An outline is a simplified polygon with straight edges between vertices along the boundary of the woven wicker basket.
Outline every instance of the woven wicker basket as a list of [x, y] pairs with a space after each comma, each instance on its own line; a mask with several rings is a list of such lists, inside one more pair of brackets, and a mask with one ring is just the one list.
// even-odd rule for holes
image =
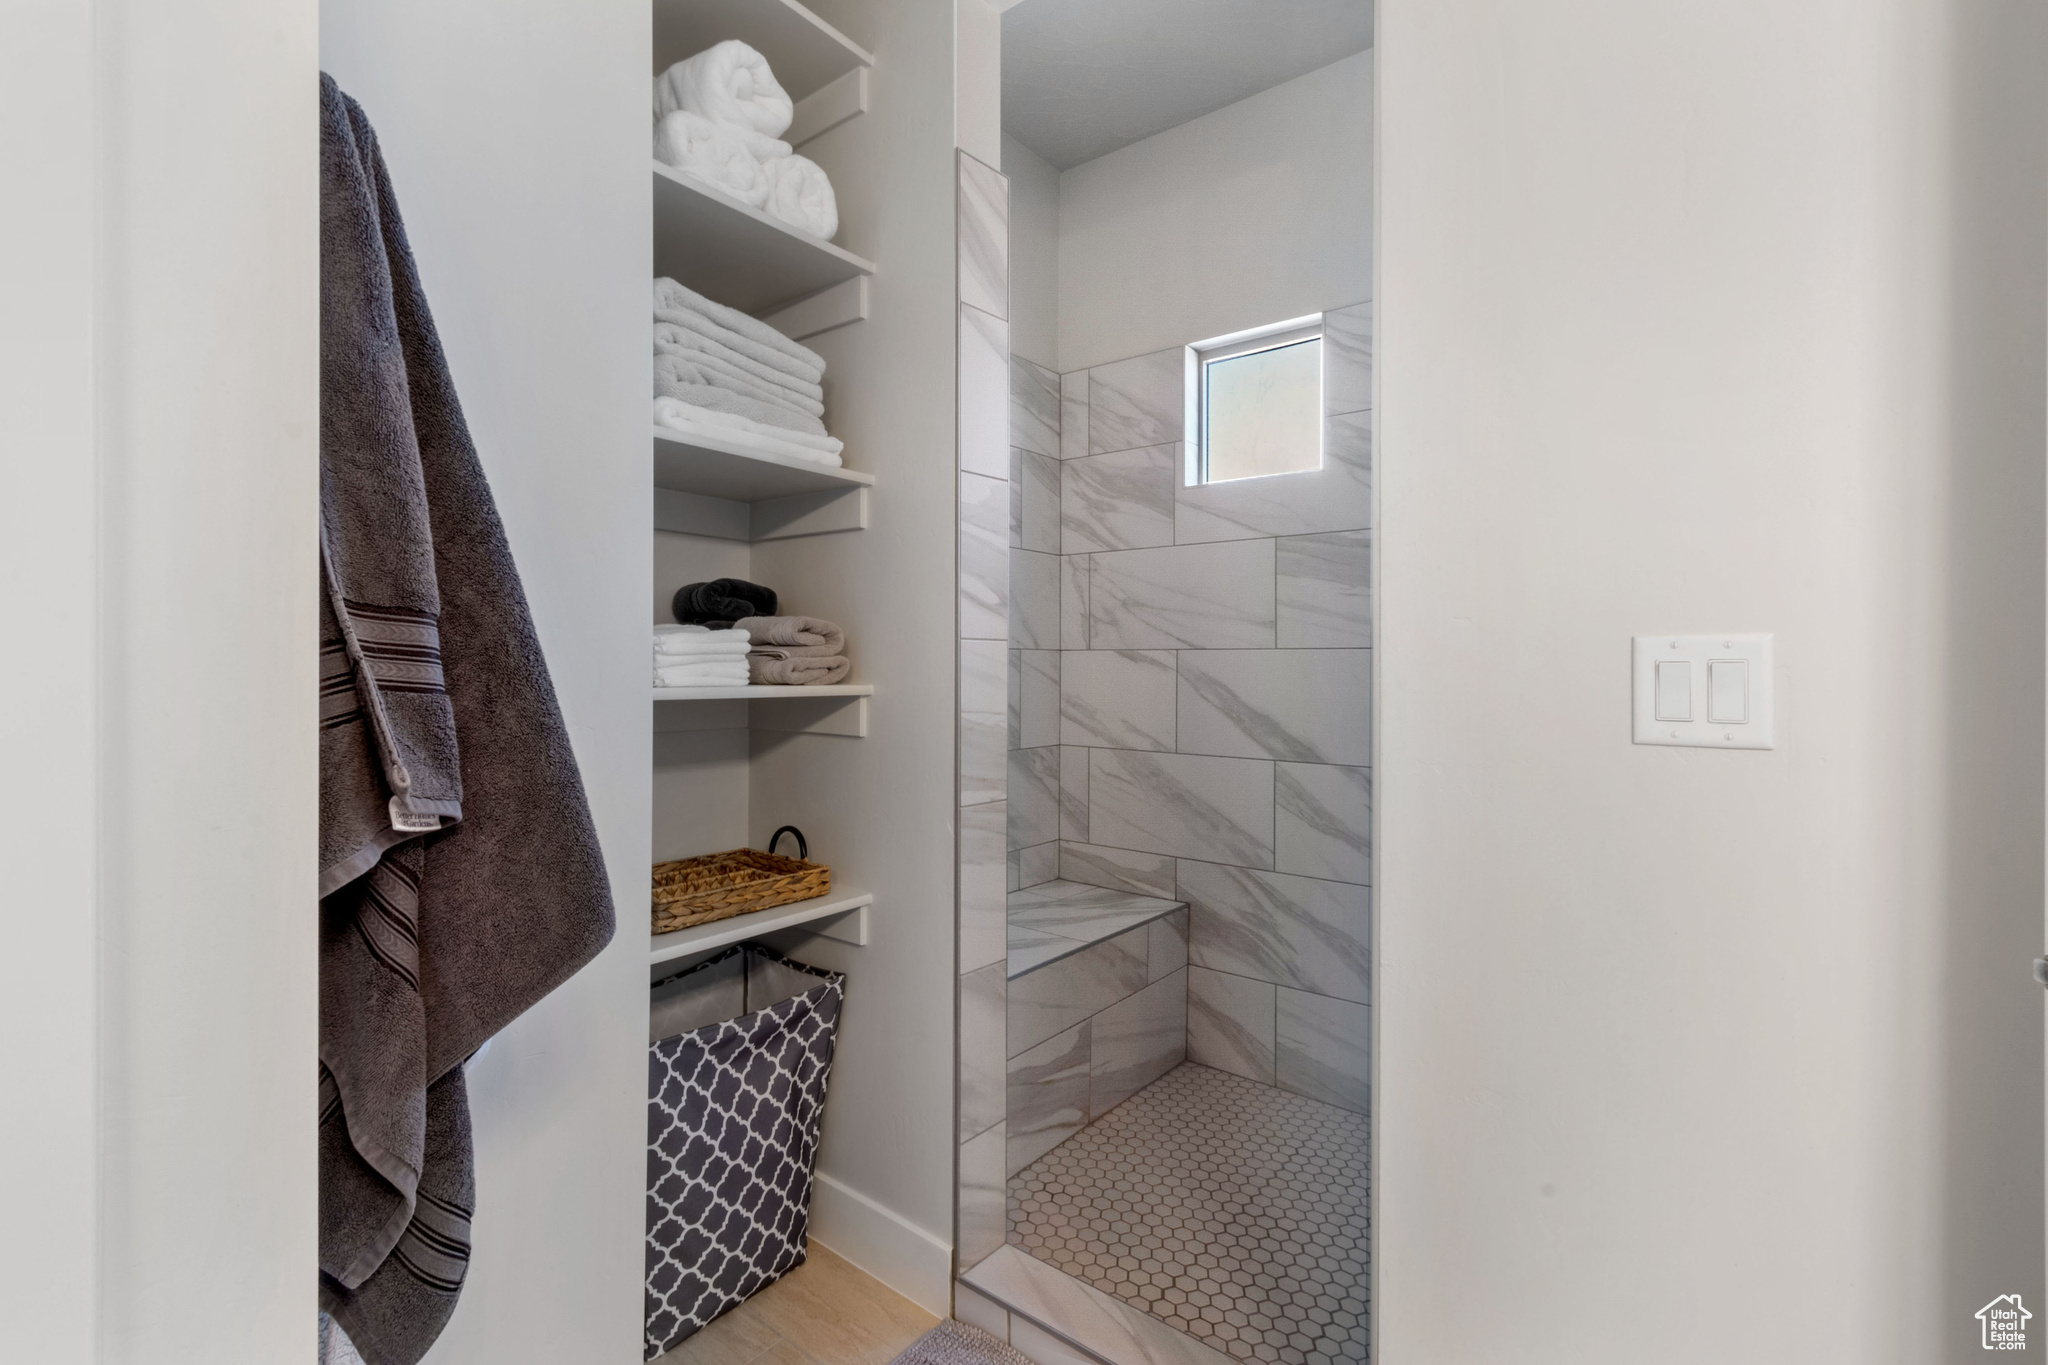
[[745, 848], [653, 865], [652, 881], [652, 932], [660, 934], [825, 895], [830, 891], [831, 875], [829, 866]]

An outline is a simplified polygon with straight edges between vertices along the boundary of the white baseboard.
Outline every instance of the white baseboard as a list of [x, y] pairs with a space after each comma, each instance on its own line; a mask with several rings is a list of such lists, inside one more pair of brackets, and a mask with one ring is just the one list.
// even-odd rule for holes
[[821, 1171], [815, 1177], [810, 1214], [810, 1234], [816, 1241], [940, 1318], [950, 1315], [951, 1242], [910, 1222], [901, 1215]]

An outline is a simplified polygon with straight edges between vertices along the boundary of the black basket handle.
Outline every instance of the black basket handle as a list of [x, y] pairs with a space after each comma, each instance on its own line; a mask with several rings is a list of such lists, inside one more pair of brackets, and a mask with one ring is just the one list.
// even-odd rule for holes
[[807, 841], [801, 830], [791, 824], [777, 829], [771, 838], [767, 852], [774, 854], [778, 840], [786, 833], [794, 835], [797, 841], [799, 850], [798, 855], [800, 860], [808, 861], [808, 848]]

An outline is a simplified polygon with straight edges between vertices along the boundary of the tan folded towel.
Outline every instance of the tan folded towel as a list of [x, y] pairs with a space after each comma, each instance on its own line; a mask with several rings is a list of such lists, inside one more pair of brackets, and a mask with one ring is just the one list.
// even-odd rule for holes
[[788, 658], [830, 658], [844, 655], [845, 635], [842, 627], [826, 620], [804, 616], [746, 617], [735, 623], [735, 628], [747, 630], [756, 648], [780, 648]]
[[753, 684], [801, 686], [834, 684], [843, 681], [850, 671], [850, 661], [844, 657], [793, 656], [791, 651], [772, 647], [753, 651], [747, 658]]

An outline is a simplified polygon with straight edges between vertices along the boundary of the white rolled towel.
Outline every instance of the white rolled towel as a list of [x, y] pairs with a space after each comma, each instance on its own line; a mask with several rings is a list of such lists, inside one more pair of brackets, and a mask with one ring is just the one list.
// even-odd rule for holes
[[826, 173], [812, 161], [800, 155], [790, 155], [762, 162], [768, 193], [763, 207], [770, 215], [825, 240], [833, 239], [839, 226], [835, 194]]
[[727, 40], [672, 66], [653, 81], [653, 111], [657, 120], [680, 108], [717, 122], [735, 124], [770, 138], [779, 138], [789, 127], [793, 117], [793, 103], [774, 76], [764, 56], [740, 40]]
[[750, 151], [737, 128], [713, 122], [688, 111], [675, 110], [654, 125], [653, 158], [721, 190], [750, 207], [764, 207], [771, 188], [760, 160]]

